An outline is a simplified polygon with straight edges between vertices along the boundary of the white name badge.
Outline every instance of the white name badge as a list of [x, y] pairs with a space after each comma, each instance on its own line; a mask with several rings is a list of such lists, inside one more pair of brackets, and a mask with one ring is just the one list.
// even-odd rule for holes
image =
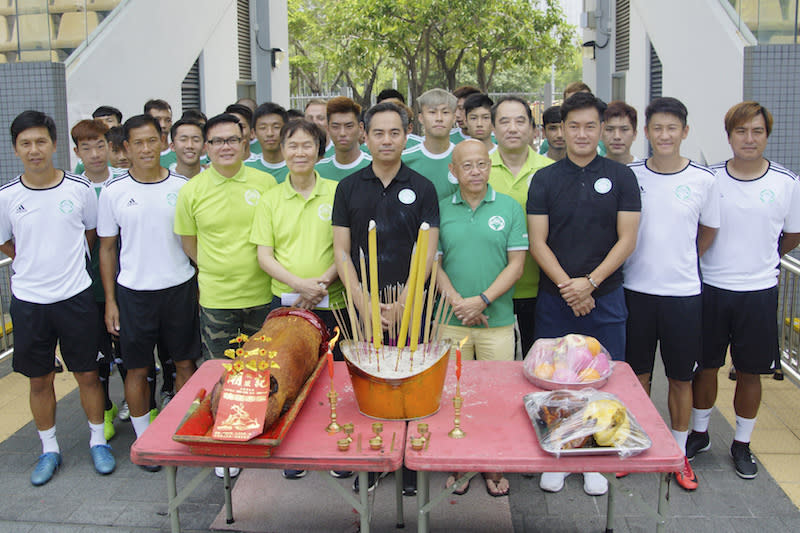
[[[299, 293], [283, 293], [281, 296], [281, 306], [292, 306], [298, 301], [300, 297]], [[329, 295], [327, 295], [318, 303], [316, 308], [330, 308], [329, 299]]]

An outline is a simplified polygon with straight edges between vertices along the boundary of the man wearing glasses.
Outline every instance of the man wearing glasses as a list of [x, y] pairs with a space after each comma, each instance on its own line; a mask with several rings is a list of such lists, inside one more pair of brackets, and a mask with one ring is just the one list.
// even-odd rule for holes
[[204, 359], [222, 357], [230, 339], [235, 338], [240, 332], [251, 335], [261, 327], [268, 313], [272, 296], [270, 288], [271, 279], [258, 265], [256, 245], [249, 242], [249, 235], [256, 204], [263, 193], [277, 184], [270, 174], [242, 165], [243, 143], [250, 141], [244, 138], [242, 125], [236, 116], [226, 113], [211, 118], [205, 125], [206, 144], [211, 166], [187, 183], [179, 192], [173, 231], [180, 236], [186, 253], [198, 266], [201, 335]]

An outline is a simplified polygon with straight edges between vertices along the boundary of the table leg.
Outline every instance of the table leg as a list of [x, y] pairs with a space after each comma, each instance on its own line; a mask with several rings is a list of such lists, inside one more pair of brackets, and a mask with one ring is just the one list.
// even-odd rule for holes
[[396, 497], [396, 529], [403, 529], [404, 527], [403, 495], [403, 468], [402, 466], [394, 472]]
[[614, 527], [615, 504], [616, 488], [615, 483], [608, 483], [607, 502], [607, 513], [606, 528], [605, 533], [613, 533]]
[[167, 489], [169, 505], [168, 506], [170, 509], [169, 513], [172, 533], [180, 533], [180, 527], [179, 512], [177, 508], [172, 509], [172, 504], [175, 500], [177, 496], [177, 489], [176, 484], [177, 470], [177, 466], [166, 466]]
[[370, 523], [370, 514], [371, 514], [368, 502], [368, 489], [369, 483], [368, 476], [368, 472], [364, 471], [358, 472], [359, 484], [359, 494], [361, 506], [360, 519], [360, 532], [369, 533]]
[[232, 510], [232, 486], [229, 467], [224, 467], [224, 492], [226, 515], [226, 524], [230, 524], [234, 523], [234, 520]]
[[661, 473], [660, 476], [658, 510], [659, 518], [657, 522], [656, 529], [656, 533], [663, 533], [666, 528], [666, 524], [668, 509], [670, 473]]
[[429, 500], [429, 471], [417, 470], [417, 492], [418, 514], [418, 533], [428, 533], [429, 526], [428, 521], [429, 516], [428, 515], [429, 510], [426, 507]]

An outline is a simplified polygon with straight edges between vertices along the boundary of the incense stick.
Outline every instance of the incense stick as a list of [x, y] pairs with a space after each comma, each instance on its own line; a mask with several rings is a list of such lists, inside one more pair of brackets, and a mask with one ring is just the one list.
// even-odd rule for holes
[[430, 324], [432, 312], [433, 302], [436, 284], [436, 280], [438, 269], [438, 260], [434, 259], [431, 275], [431, 280], [429, 284], [427, 299], [427, 305], [425, 323], [423, 324], [424, 328], [424, 336], [423, 343], [426, 347], [423, 356], [423, 363], [427, 354], [430, 335]]

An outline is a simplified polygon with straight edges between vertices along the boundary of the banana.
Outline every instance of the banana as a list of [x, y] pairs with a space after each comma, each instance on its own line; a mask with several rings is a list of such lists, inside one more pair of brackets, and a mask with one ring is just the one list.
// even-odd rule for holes
[[590, 402], [585, 408], [583, 418], [588, 424], [592, 424], [595, 429], [594, 436], [595, 442], [600, 446], [618, 446], [627, 440], [630, 435], [630, 421], [625, 406], [616, 400], [602, 399]]

